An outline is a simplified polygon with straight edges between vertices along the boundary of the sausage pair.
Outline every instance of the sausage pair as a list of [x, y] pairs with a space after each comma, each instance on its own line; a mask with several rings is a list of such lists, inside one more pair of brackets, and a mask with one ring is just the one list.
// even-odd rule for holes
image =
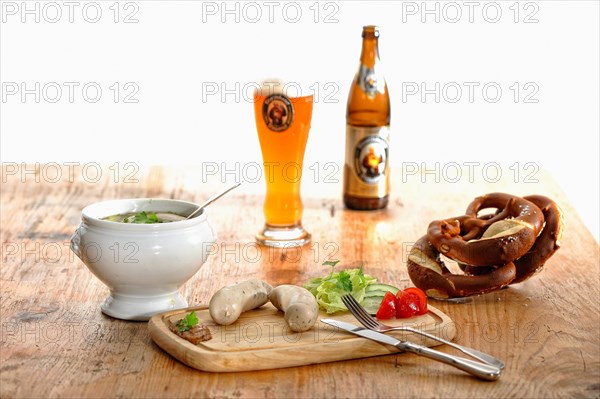
[[209, 303], [209, 313], [215, 322], [222, 325], [229, 325], [236, 321], [243, 312], [260, 307], [269, 301], [278, 309], [284, 312], [284, 318], [292, 331], [301, 332], [309, 330], [316, 322], [318, 315], [318, 305], [313, 295], [307, 290], [302, 287], [291, 285], [281, 285], [274, 288], [263, 280], [252, 279], [221, 288], [214, 294]]

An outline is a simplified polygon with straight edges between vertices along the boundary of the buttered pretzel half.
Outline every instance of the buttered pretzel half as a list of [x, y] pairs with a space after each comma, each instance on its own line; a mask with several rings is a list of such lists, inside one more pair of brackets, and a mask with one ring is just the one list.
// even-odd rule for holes
[[434, 298], [452, 298], [463, 297], [487, 293], [497, 290], [511, 283], [516, 278], [516, 269], [514, 263], [510, 262], [504, 265], [496, 267], [490, 267], [486, 274], [476, 275], [462, 275], [454, 274], [446, 267], [437, 250], [429, 241], [427, 236], [423, 236], [415, 243], [410, 252], [407, 263], [408, 273], [415, 286], [424, 291], [427, 296]]
[[[510, 284], [514, 284], [522, 282], [541, 271], [545, 263], [560, 247], [560, 241], [564, 227], [563, 215], [562, 211], [554, 201], [547, 197], [540, 195], [523, 196], [523, 198], [533, 203], [540, 208], [544, 216], [545, 225], [542, 231], [537, 238], [534, 244], [528, 252], [515, 261], [515, 264], [517, 273], [515, 278]], [[460, 266], [466, 274], [478, 274], [478, 268], [465, 265]]]
[[[449, 258], [461, 263], [472, 266], [502, 265], [511, 262], [525, 254], [533, 245], [543, 226], [544, 218], [542, 211], [535, 204], [522, 198], [502, 193], [492, 193], [475, 199], [469, 206], [466, 215], [431, 222], [427, 233], [429, 240], [437, 250]], [[491, 208], [497, 209], [498, 213], [489, 218], [478, 218], [478, 213], [482, 210]]]
[[[497, 290], [507, 285], [524, 281], [541, 270], [546, 261], [559, 249], [563, 226], [563, 218], [561, 210], [556, 203], [547, 197], [539, 195], [520, 197], [504, 193], [491, 193], [474, 199], [468, 206], [465, 215], [431, 222], [426, 235], [418, 240], [410, 251], [407, 264], [409, 276], [415, 285], [425, 291], [428, 296], [436, 298], [453, 298], [481, 294]], [[441, 254], [457, 262], [465, 274], [453, 274], [442, 261]]]

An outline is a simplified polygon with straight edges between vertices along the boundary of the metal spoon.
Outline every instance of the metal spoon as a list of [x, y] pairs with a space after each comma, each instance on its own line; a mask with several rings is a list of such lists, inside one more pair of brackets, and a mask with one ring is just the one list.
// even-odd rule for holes
[[214, 195], [207, 200], [198, 208], [189, 215], [185, 219], [190, 219], [196, 216], [207, 206], [227, 193], [241, 185], [241, 182], [240, 182], [228, 188], [222, 192]]

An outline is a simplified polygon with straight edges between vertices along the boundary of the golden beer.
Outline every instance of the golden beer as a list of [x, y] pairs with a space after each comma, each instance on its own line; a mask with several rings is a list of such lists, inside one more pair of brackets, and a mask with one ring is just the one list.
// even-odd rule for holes
[[266, 195], [264, 205], [265, 227], [256, 237], [258, 242], [268, 246], [303, 245], [310, 241], [310, 234], [305, 231], [301, 224], [303, 209], [300, 193], [300, 187], [304, 155], [311, 122], [313, 103], [313, 95], [305, 96], [289, 97], [286, 92], [294, 89], [286, 90], [283, 84], [277, 82], [254, 92], [254, 107], [256, 124], [263, 160], [266, 185]]

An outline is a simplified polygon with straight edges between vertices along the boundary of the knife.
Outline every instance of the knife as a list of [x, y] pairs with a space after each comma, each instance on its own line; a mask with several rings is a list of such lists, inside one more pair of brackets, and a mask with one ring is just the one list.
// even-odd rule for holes
[[393, 346], [400, 350], [417, 354], [451, 365], [484, 380], [493, 381], [497, 380], [501, 374], [501, 369], [495, 366], [456, 356], [447, 354], [427, 347], [406, 341], [401, 341], [391, 336], [387, 335], [348, 323], [336, 320], [324, 318], [320, 320], [324, 323], [349, 332], [362, 337], [367, 338], [385, 344]]

